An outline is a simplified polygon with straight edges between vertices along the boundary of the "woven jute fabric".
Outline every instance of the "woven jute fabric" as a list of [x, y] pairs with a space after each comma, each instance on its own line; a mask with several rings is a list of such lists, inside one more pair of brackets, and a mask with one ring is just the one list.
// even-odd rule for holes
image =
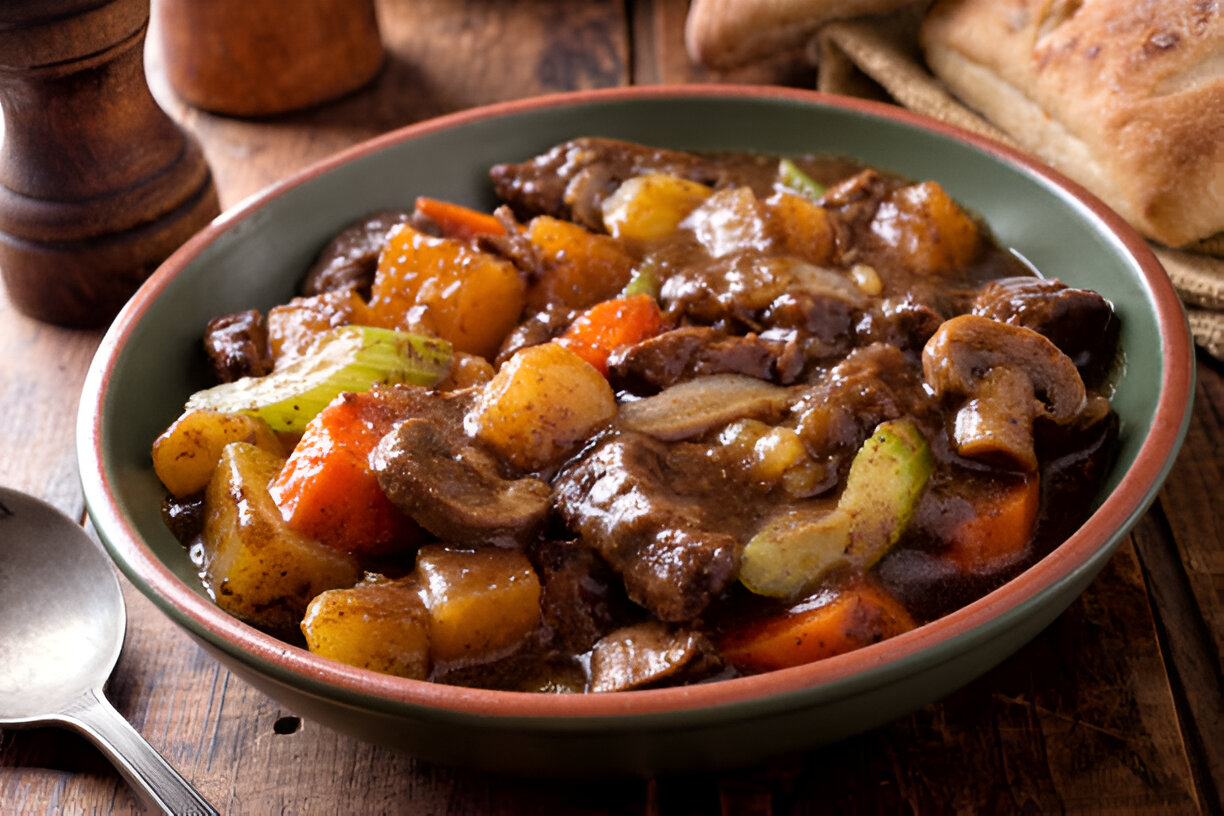
[[[818, 89], [830, 93], [883, 100], [1016, 147], [1015, 140], [955, 98], [927, 68], [918, 45], [918, 29], [924, 4], [918, 3], [892, 14], [835, 21], [822, 27], [812, 44], [813, 58], [818, 61]], [[1224, 233], [1179, 250], [1152, 243], [1152, 250], [1164, 267], [1187, 310], [1191, 331], [1197, 344], [1217, 358], [1224, 359]]]

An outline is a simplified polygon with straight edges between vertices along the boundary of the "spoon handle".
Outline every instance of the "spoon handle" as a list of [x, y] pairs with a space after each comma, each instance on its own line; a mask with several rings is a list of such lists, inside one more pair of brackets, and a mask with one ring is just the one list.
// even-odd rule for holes
[[154, 806], [168, 814], [210, 815], [215, 816], [219, 813], [147, 742], [97, 689], [85, 693], [69, 710], [62, 713], [63, 721], [79, 730], [96, 744], [111, 760], [127, 780]]

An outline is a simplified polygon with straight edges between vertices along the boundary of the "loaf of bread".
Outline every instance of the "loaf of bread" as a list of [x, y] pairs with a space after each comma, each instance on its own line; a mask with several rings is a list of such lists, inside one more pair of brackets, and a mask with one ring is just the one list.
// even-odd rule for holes
[[686, 20], [686, 47], [691, 59], [704, 66], [719, 69], [735, 68], [804, 45], [823, 24], [834, 20], [888, 12], [921, 0], [692, 0]]
[[1224, 230], [1224, 4], [1211, 0], [938, 0], [925, 17], [920, 37], [928, 65], [954, 94], [1012, 137], [1018, 144], [1097, 194], [1147, 237], [1170, 246], [1184, 246]]

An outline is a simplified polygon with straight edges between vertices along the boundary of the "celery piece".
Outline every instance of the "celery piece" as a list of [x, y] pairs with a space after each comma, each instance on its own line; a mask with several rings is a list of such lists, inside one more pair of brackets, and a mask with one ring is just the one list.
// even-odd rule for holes
[[911, 419], [882, 422], [863, 444], [853, 460], [838, 507], [852, 516], [851, 537], [848, 554], [863, 568], [870, 568], [891, 549], [909, 524], [934, 467], [933, 455], [925, 438]]
[[835, 506], [819, 501], [794, 509], [769, 522], [746, 544], [741, 556], [740, 581], [753, 593], [774, 597], [793, 597], [816, 584], [833, 569], [847, 565], [869, 570], [888, 552], [908, 526], [935, 465], [928, 443], [912, 420], [905, 419], [881, 423], [856, 454], [847, 477], [847, 484]]
[[818, 581], [834, 568], [848, 564], [847, 549], [849, 543], [851, 516], [837, 508], [819, 508], [807, 507], [795, 509], [771, 521], [748, 542], [741, 555], [740, 580], [747, 589], [756, 594], [774, 597], [790, 597]]
[[293, 359], [285, 365], [262, 377], [247, 377], [192, 394], [187, 403], [187, 410], [206, 409], [259, 416], [275, 431], [300, 433], [314, 416], [342, 392], [365, 392], [376, 384], [404, 383], [432, 386], [445, 377], [450, 369], [452, 353], [450, 344], [443, 340], [383, 328], [349, 325], [332, 330], [311, 354]]
[[634, 273], [632, 277], [620, 293], [622, 297], [627, 297], [645, 294], [657, 299], [660, 293], [661, 285], [659, 278], [657, 264], [648, 258]]
[[813, 179], [796, 165], [794, 161], [784, 157], [779, 163], [779, 182], [787, 188], [815, 202], [819, 202], [827, 188]]

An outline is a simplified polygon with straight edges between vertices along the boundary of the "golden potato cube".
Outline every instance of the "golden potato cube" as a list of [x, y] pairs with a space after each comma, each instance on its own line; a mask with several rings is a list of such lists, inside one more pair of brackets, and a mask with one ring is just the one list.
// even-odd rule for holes
[[508, 332], [515, 326], [525, 303], [526, 281], [514, 264], [502, 257], [481, 251], [466, 242], [426, 235], [403, 224], [390, 238], [379, 259], [367, 314], [373, 325], [409, 331], [432, 333], [451, 343], [456, 350], [489, 358], [494, 355]]
[[982, 238], [978, 225], [971, 216], [956, 203], [938, 183], [929, 181], [900, 188], [894, 192], [880, 204], [871, 226], [872, 232], [897, 252], [901, 261], [920, 273], [933, 274], [962, 267], [974, 258]]
[[519, 350], [502, 367], [486, 386], [466, 420], [477, 438], [489, 445], [523, 471], [534, 471], [558, 461], [596, 430], [614, 417], [617, 409], [614, 392], [601, 373], [577, 355], [555, 341]]
[[527, 295], [528, 305], [534, 309], [557, 302], [573, 309], [582, 309], [616, 296], [631, 279], [638, 259], [626, 249], [623, 243], [603, 234], [594, 233], [575, 223], [544, 215], [531, 219], [525, 235], [536, 250], [541, 266], [539, 277], [531, 284]]
[[205, 490], [218, 462], [223, 448], [231, 442], [245, 441], [279, 456], [285, 453], [279, 439], [266, 422], [256, 417], [207, 409], [187, 411], [155, 440], [152, 449], [152, 457], [155, 473], [170, 493], [180, 498]]
[[785, 252], [820, 266], [832, 264], [837, 250], [834, 220], [827, 210], [804, 197], [780, 191], [764, 202], [768, 222], [775, 239]]
[[288, 303], [275, 306], [267, 311], [268, 340], [273, 358], [278, 364], [282, 359], [308, 355], [331, 330], [346, 325], [367, 323], [366, 304], [354, 290], [340, 290], [326, 292], [315, 296], [294, 298]]
[[604, 225], [613, 237], [646, 241], [661, 239], [675, 232], [682, 220], [714, 192], [711, 187], [672, 175], [659, 173], [650, 173], [626, 179], [602, 205]]
[[324, 590], [355, 585], [360, 575], [355, 558], [289, 529], [266, 487], [283, 466], [284, 458], [242, 441], [226, 444], [205, 494], [205, 516], [201, 576], [221, 608], [253, 624], [277, 631], [296, 630], [310, 601]]
[[473, 551], [449, 548], [442, 545], [426, 545], [419, 550], [417, 561], [418, 577], [425, 590], [431, 623], [431, 653], [435, 662], [453, 668], [488, 662], [510, 655], [535, 633], [540, 624], [540, 583], [526, 556], [520, 551], [491, 547]]
[[388, 580], [379, 576], [365, 580], [353, 587], [324, 591], [311, 601], [301, 625], [309, 650], [313, 653], [353, 666], [408, 678], [426, 679], [430, 669], [430, 618], [418, 583], [412, 578]]

